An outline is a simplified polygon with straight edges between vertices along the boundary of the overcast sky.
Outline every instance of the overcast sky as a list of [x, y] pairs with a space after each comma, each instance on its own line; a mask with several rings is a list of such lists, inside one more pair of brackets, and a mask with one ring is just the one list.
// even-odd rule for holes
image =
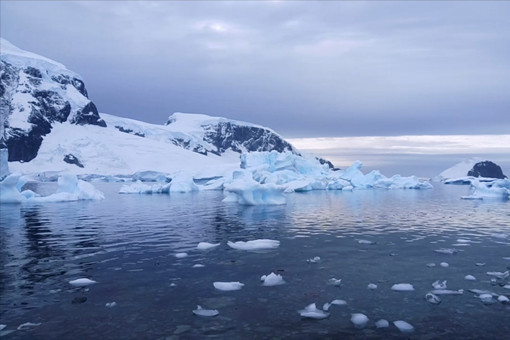
[[223, 116], [269, 126], [286, 137], [294, 137], [441, 134], [487, 134], [510, 133], [510, 2], [441, 1], [371, 1], [367, 2], [271, 1], [241, 2], [173, 1], [83, 1], [1, 1], [1, 35], [19, 47], [59, 61], [83, 77], [91, 98], [102, 112], [163, 124], [172, 112], [189, 112]]

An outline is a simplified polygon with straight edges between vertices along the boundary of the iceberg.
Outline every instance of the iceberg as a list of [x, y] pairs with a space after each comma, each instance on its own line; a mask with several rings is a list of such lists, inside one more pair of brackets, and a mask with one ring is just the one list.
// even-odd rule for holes
[[265, 275], [261, 276], [261, 281], [263, 281], [263, 286], [273, 286], [285, 284], [285, 281], [284, 281], [282, 276], [278, 274], [274, 274], [272, 271], [269, 275]]
[[488, 182], [483, 182], [478, 179], [471, 179], [471, 188], [472, 192], [471, 195], [460, 197], [463, 199], [510, 199], [510, 179], [499, 179]]
[[254, 250], [271, 249], [278, 248], [280, 244], [280, 241], [267, 239], [256, 239], [258, 240], [245, 241], [247, 242], [242, 241], [234, 242], [228, 241], [227, 243], [231, 248], [239, 250]]
[[414, 331], [414, 327], [410, 324], [405, 321], [401, 320], [398, 320], [393, 322], [393, 323], [401, 332], [405, 333], [409, 333]]
[[239, 170], [233, 172], [232, 179], [229, 183], [225, 183], [224, 190], [226, 196], [223, 201], [226, 202], [234, 202], [243, 205], [281, 205], [286, 203], [285, 197], [283, 194], [284, 188], [275, 184], [269, 183], [260, 183], [253, 179], [253, 178], [249, 172]]

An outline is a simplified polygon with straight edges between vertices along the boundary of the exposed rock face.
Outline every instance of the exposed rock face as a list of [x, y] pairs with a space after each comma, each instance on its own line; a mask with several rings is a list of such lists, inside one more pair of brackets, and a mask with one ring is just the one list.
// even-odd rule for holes
[[471, 170], [467, 174], [467, 176], [480, 177], [494, 178], [501, 179], [508, 178], [503, 173], [501, 167], [494, 163], [490, 161], [483, 161], [475, 164]]
[[77, 157], [72, 154], [68, 154], [64, 157], [63, 161], [69, 164], [73, 164], [76, 165], [81, 168], [84, 168], [83, 164], [80, 161]]
[[68, 70], [62, 65], [46, 58], [19, 49], [2, 38], [2, 45], [0, 69], [0, 116], [1, 126], [0, 135], [4, 137], [9, 152], [9, 161], [18, 161], [27, 162], [36, 157], [44, 136], [50, 132], [54, 123], [62, 123], [68, 121], [72, 124], [83, 125], [88, 124], [106, 127], [106, 123], [99, 116], [96, 106], [88, 98], [84, 83], [78, 75]]

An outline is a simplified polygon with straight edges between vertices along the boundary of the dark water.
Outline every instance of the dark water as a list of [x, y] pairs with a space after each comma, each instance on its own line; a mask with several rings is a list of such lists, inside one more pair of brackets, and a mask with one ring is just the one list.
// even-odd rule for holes
[[[0, 334], [7, 339], [199, 339], [208, 337], [225, 339], [380, 338], [508, 338], [510, 331], [510, 305], [501, 303], [485, 304], [467, 289], [478, 288], [509, 296], [510, 290], [503, 287], [510, 279], [491, 281], [488, 271], [506, 272], [510, 265], [510, 202], [463, 201], [458, 198], [468, 192], [468, 187], [436, 185], [434, 190], [357, 191], [353, 192], [316, 192], [290, 195], [286, 206], [248, 207], [222, 203], [222, 194], [217, 192], [165, 195], [117, 195], [119, 184], [97, 183], [97, 187], [105, 192], [106, 200], [98, 202], [77, 202], [36, 205], [1, 205], [0, 324], [8, 325]], [[230, 249], [225, 242], [263, 238], [281, 240], [280, 248], [273, 250], [249, 252]], [[335, 299], [347, 300], [347, 306], [332, 306], [330, 318], [322, 320], [304, 320], [297, 311], [314, 302], [320, 306]], [[466, 289], [463, 295], [441, 296], [442, 304], [432, 305], [423, 299], [435, 280], [448, 280], [448, 289]], [[404, 320], [416, 327], [412, 334], [403, 334], [393, 325], [384, 330], [377, 330], [374, 322], [382, 318], [389, 321]], [[271, 273], [281, 273], [287, 284], [273, 287], [262, 287], [259, 276]], [[213, 288], [213, 281], [240, 281], [246, 285], [239, 291], [223, 292]], [[351, 313], [365, 313], [370, 320], [366, 328], [356, 330], [350, 321]], [[207, 318], [192, 315], [196, 305], [220, 311], [219, 317]], [[73, 287], [67, 281], [85, 276], [98, 282], [87, 289]], [[390, 287], [396, 283], [412, 283], [415, 289], [411, 292], [393, 292]], [[210, 251], [198, 251], [195, 246], [202, 241], [222, 244]], [[453, 255], [438, 254], [433, 250], [449, 247], [460, 251]], [[332, 277], [343, 279], [340, 288], [326, 283]], [[25, 322], [41, 324], [25, 330], [15, 330]], [[52, 192], [51, 184], [41, 184], [36, 190]], [[378, 284], [377, 290], [367, 290], [368, 283]], [[474, 275], [477, 281], [465, 281], [466, 274]], [[318, 263], [306, 263], [315, 256], [322, 258]], [[187, 252], [189, 257], [175, 258], [178, 252]], [[116, 306], [108, 309], [104, 304], [116, 301]], [[203, 268], [193, 268], [193, 264], [204, 264]], [[447, 262], [449, 267], [440, 267], [440, 262]], [[359, 243], [361, 239], [374, 244]]]

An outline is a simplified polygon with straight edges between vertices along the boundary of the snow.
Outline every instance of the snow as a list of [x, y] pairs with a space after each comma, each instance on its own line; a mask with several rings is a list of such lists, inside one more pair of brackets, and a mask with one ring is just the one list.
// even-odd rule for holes
[[274, 274], [272, 271], [269, 275], [265, 275], [261, 276], [261, 281], [263, 281], [263, 286], [273, 286], [285, 284], [285, 281], [284, 281], [282, 276], [278, 274]]
[[220, 245], [220, 243], [214, 243], [203, 242], [199, 242], [198, 246], [197, 244], [197, 249], [202, 250], [206, 250], [214, 248]]
[[197, 305], [197, 309], [192, 311], [195, 315], [207, 317], [213, 317], [219, 315], [219, 311], [217, 310], [210, 310], [202, 308], [200, 305]]
[[62, 64], [50, 59], [31, 52], [25, 51], [17, 47], [4, 38], [0, 38], [0, 54], [2, 59], [5, 60], [14, 65], [24, 67], [30, 66], [35, 67], [42, 67], [52, 69], [66, 69], [66, 67]]
[[406, 283], [401, 283], [397, 284], [394, 284], [391, 288], [392, 290], [401, 292], [408, 291], [414, 291], [414, 288], [412, 284]]
[[364, 328], [367, 324], [369, 320], [367, 316], [365, 314], [359, 313], [354, 313], [352, 314], [351, 315], [351, 321], [357, 329], [358, 328]]
[[304, 309], [298, 311], [298, 312], [302, 317], [316, 319], [323, 319], [329, 317], [330, 314], [324, 311], [317, 308], [315, 303], [312, 303], [304, 308]]
[[467, 160], [466, 160], [456, 164], [453, 166], [443, 171], [438, 175], [438, 179], [441, 180], [457, 178], [466, 177], [468, 172], [472, 169], [474, 165], [483, 160], [480, 158], [472, 158]]
[[86, 278], [80, 278], [68, 282], [70, 284], [77, 287], [82, 287], [91, 285], [96, 283], [96, 281]]
[[244, 285], [243, 283], [237, 282], [214, 282], [213, 285], [216, 289], [223, 291], [231, 291], [240, 290]]
[[401, 320], [398, 320], [393, 322], [393, 323], [401, 332], [405, 333], [409, 333], [414, 331], [414, 327], [410, 324], [405, 321]]
[[227, 243], [229, 247], [239, 250], [252, 250], [271, 249], [278, 248], [280, 244], [280, 241], [267, 239], [256, 239], [258, 240], [245, 241], [247, 242], [241, 241], [234, 242], [228, 241]]

